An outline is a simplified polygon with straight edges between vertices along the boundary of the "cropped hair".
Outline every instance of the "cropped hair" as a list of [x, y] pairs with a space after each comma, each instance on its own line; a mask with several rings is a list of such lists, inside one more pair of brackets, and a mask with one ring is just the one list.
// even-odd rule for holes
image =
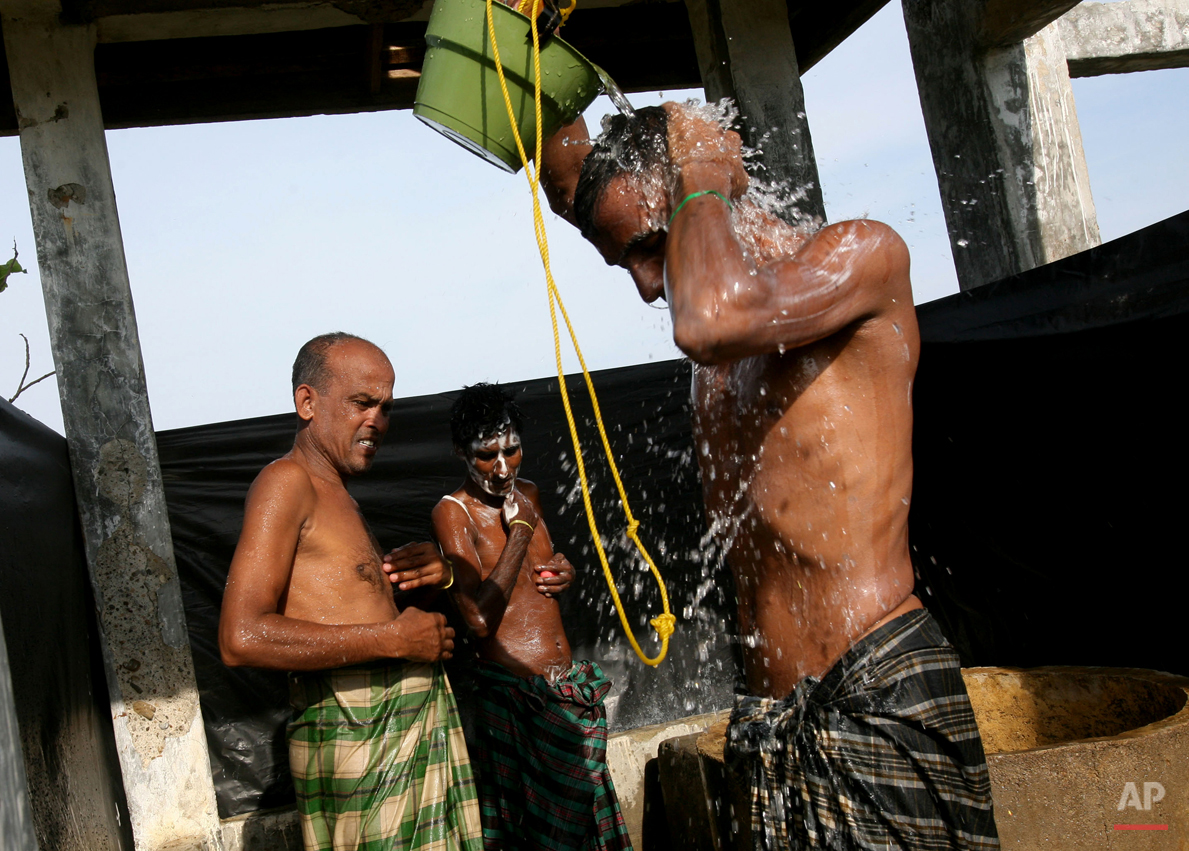
[[292, 389], [294, 393], [299, 385], [306, 384], [320, 392], [324, 392], [330, 376], [327, 366], [327, 354], [335, 346], [343, 342], [355, 340], [373, 345], [368, 341], [355, 335], [343, 332], [332, 332], [315, 337], [304, 344], [299, 351], [292, 368]]
[[621, 172], [646, 173], [664, 167], [668, 160], [667, 114], [662, 107], [644, 107], [635, 111], [633, 116], [618, 114], [608, 115], [603, 121], [603, 131], [593, 142], [593, 149], [584, 159], [574, 198], [574, 211], [575, 219], [584, 237], [591, 241], [595, 233], [594, 218], [598, 201], [612, 179]]
[[488, 383], [479, 383], [465, 387], [452, 405], [450, 423], [452, 440], [455, 448], [466, 451], [474, 441], [496, 435], [509, 423], [518, 433], [522, 427], [522, 419], [520, 410], [512, 396], [499, 385]]

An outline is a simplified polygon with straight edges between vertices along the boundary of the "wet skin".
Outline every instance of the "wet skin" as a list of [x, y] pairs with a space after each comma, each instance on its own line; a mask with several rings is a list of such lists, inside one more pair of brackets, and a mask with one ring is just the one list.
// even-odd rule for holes
[[[646, 302], [664, 296], [670, 308], [676, 344], [693, 360], [694, 435], [709, 522], [735, 576], [746, 681], [751, 693], [782, 698], [805, 676], [822, 676], [854, 642], [883, 623], [921, 605], [915, 596], [906, 528], [912, 484], [912, 383], [918, 360], [919, 340], [905, 244], [889, 227], [873, 221], [842, 221], [803, 239], [786, 224], [739, 201], [747, 184], [737, 138], [669, 103], [670, 191], [659, 217], [647, 208], [644, 185], [636, 177], [615, 177], [596, 205], [596, 245], [607, 261], [627, 268]], [[730, 207], [717, 197], [703, 196], [687, 201], [665, 235], [657, 229], [682, 199], [701, 190], [715, 190], [744, 206], [735, 216], [758, 225], [737, 236]], [[562, 131], [580, 137], [584, 127]]]
[[555, 597], [572, 583], [573, 569], [563, 555], [554, 553], [551, 539], [541, 514], [538, 488], [530, 482], [516, 478], [522, 455], [518, 434], [511, 431], [478, 441], [460, 455], [468, 465], [468, 479], [452, 495], [466, 505], [466, 510], [448, 498], [440, 501], [433, 511], [434, 533], [455, 571], [455, 582], [449, 592], [470, 629], [479, 640], [479, 656], [502, 665], [518, 676], [550, 675], [570, 668], [571, 652]]
[[331, 377], [322, 391], [303, 384], [294, 393], [300, 425], [293, 449], [259, 473], [248, 494], [243, 530], [230, 568], [219, 627], [220, 648], [224, 664], [288, 670], [319, 670], [384, 658], [432, 661], [450, 657], [454, 638], [442, 615], [410, 606], [397, 607], [391, 582], [402, 580], [430, 585], [443, 583], [448, 574], [432, 543], [401, 547], [392, 580], [382, 571], [381, 550], [345, 485], [345, 478], [368, 470], [388, 428], [394, 374], [382, 351], [359, 340], [336, 344], [326, 355]]

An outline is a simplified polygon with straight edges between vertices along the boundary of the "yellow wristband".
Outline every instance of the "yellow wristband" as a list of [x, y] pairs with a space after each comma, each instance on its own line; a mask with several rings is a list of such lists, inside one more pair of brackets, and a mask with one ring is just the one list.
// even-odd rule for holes
[[531, 524], [524, 520], [520, 519], [515, 519], [509, 522], [509, 528], [514, 525], [519, 524], [523, 525], [529, 528], [531, 532], [535, 533], [535, 527]]
[[443, 558], [450, 570], [450, 577], [448, 582], [444, 585], [440, 586], [440, 590], [445, 590], [450, 588], [453, 585], [455, 577], [452, 563], [450, 559], [443, 556]]

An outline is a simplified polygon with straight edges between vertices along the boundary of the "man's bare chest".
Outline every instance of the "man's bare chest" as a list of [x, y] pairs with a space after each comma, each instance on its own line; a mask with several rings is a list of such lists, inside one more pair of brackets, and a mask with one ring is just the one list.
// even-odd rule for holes
[[784, 538], [811, 514], [816, 516], [845, 492], [848, 469], [852, 474], [859, 459], [852, 457], [864, 445], [849, 388], [819, 351], [810, 351], [797, 355], [759, 357], [721, 366], [696, 368], [694, 379], [694, 437], [706, 503], [712, 524], [741, 534], [746, 529], [770, 528], [770, 532]]
[[375, 589], [383, 587], [380, 547], [353, 500], [347, 499], [321, 500], [317, 509], [305, 525], [299, 538], [295, 562], [295, 576], [303, 569], [315, 573], [324, 582], [353, 584], [360, 581]]
[[713, 458], [721, 464], [741, 469], [755, 466], [771, 444], [783, 443], [782, 437], [814, 435], [830, 424], [835, 407], [844, 413], [833, 377], [825, 374], [830, 362], [814, 350], [800, 354], [758, 356], [722, 365], [694, 367], [692, 392], [694, 431], [700, 458]]

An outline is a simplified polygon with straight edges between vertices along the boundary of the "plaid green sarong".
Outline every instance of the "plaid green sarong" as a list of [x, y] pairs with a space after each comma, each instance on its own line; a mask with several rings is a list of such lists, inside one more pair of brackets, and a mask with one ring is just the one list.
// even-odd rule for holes
[[292, 676], [291, 695], [296, 714], [288, 726], [290, 762], [306, 851], [389, 851], [393, 849], [432, 849], [436, 851], [482, 851], [482, 837], [476, 791], [453, 694], [442, 666], [393, 660]]
[[633, 851], [606, 759], [607, 731], [604, 697], [612, 686], [596, 662], [580, 661], [551, 683], [541, 676], [521, 678], [495, 662], [479, 660], [476, 666], [478, 684], [475, 765], [478, 770], [485, 847], [493, 851]]

